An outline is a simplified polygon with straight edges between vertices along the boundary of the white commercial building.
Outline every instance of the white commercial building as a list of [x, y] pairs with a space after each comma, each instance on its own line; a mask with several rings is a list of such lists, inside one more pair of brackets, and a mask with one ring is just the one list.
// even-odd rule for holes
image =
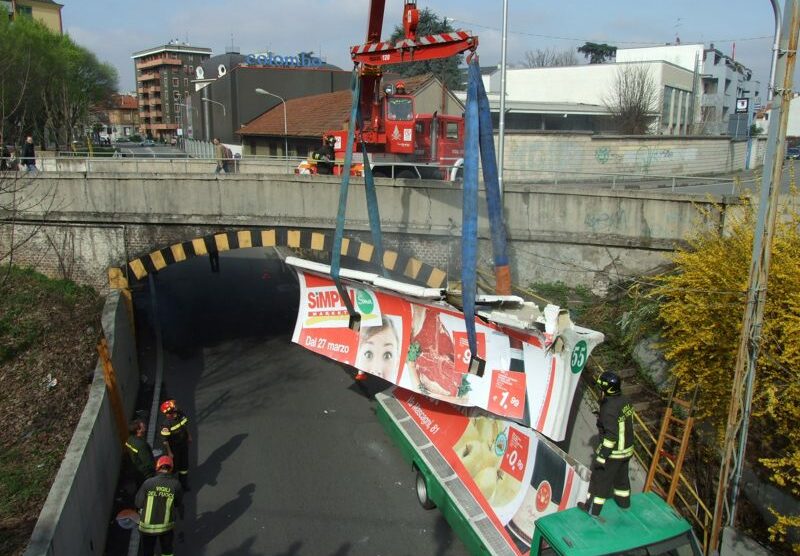
[[[704, 134], [741, 136], [745, 134], [750, 115], [758, 106], [758, 81], [751, 81], [751, 71], [712, 47], [707, 49], [701, 43], [640, 48], [618, 49], [615, 63], [525, 69], [509, 68], [506, 77], [506, 127], [510, 130], [545, 130], [607, 132], [618, 131], [607, 106], [610, 102], [620, 73], [631, 67], [645, 67], [651, 76], [659, 98], [658, 105], [652, 115], [651, 133], [670, 135]], [[483, 77], [493, 111], [499, 114], [499, 94], [501, 86], [500, 69]], [[735, 116], [737, 99], [748, 98], [748, 112]]]

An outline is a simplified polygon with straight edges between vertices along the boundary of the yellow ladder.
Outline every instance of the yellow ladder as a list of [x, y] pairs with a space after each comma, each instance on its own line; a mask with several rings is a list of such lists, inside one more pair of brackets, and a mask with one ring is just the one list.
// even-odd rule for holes
[[[674, 498], [677, 491], [694, 421], [693, 416], [697, 391], [696, 387], [690, 403], [675, 397], [677, 382], [673, 387], [663, 418], [653, 457], [643, 491], [653, 491], [661, 495], [667, 503], [674, 506]], [[687, 414], [685, 419], [676, 416], [675, 407], [683, 408], [681, 412]], [[662, 465], [663, 460], [670, 462], [671, 470]], [[659, 483], [659, 478], [663, 478], [667, 484]]]

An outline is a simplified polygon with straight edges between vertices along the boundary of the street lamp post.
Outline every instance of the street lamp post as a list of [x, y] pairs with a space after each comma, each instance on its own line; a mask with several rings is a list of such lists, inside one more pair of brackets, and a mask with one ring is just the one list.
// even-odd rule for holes
[[[223, 111], [223, 117], [227, 116], [226, 115], [226, 110], [225, 105], [220, 102], [207, 98], [207, 95], [200, 98], [201, 102], [205, 103], [204, 109], [205, 123], [205, 131], [206, 141], [212, 142], [214, 138], [211, 135], [211, 129], [210, 120], [211, 120], [207, 106], [209, 104], [213, 104], [217, 105], [221, 107]], [[206, 89], [203, 89], [203, 94], [206, 95]]]
[[206, 102], [218, 105], [222, 108], [224, 118], [226, 115], [226, 110], [225, 105], [220, 102], [212, 100], [213, 99], [204, 98], [199, 99], [203, 102]]
[[255, 91], [257, 94], [274, 97], [278, 99], [282, 102], [283, 108], [284, 130], [284, 154], [286, 166], [286, 172], [289, 173], [288, 156], [288, 131], [287, 120], [286, 103], [284, 99], [278, 95], [267, 91], [261, 88], [256, 88]]
[[[190, 106], [184, 103], [180, 102], [176, 102], [175, 105], [183, 107], [186, 117], [182, 124], [182, 146], [185, 153], [186, 150], [186, 144], [187, 132], [189, 121], [191, 117], [189, 110]], [[190, 107], [196, 111], [196, 107], [192, 106]]]

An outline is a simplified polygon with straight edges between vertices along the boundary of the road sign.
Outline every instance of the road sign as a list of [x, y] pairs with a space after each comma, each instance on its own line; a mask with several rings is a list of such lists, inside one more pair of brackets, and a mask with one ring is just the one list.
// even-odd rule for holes
[[749, 98], [737, 98], [736, 101], [735, 113], [748, 113], [749, 105]]

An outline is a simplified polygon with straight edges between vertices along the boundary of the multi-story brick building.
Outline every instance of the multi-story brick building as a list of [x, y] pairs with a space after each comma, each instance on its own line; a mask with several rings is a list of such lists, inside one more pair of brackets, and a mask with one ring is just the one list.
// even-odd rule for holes
[[191, 46], [184, 43], [173, 41], [167, 44], [136, 52], [132, 56], [135, 65], [137, 90], [139, 105], [140, 133], [150, 138], [168, 141], [178, 136], [178, 130], [182, 128], [182, 110], [173, 110], [173, 106], [181, 106], [192, 89], [191, 81], [195, 73], [195, 68], [211, 56], [211, 48]]

